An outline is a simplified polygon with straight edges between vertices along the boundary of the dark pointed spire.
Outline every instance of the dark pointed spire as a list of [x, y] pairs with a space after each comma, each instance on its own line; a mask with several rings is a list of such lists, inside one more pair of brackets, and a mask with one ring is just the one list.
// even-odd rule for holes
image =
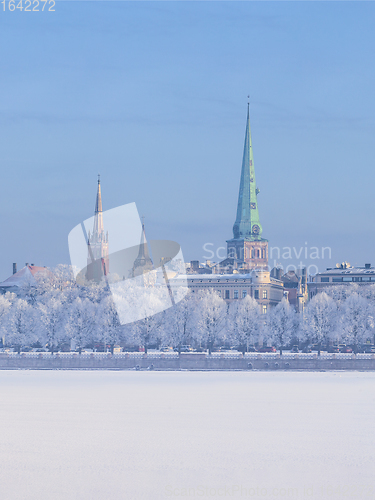
[[150, 256], [146, 238], [145, 233], [144, 217], [142, 217], [142, 228], [141, 237], [138, 254], [133, 266], [133, 276], [144, 274], [148, 272], [154, 268], [152, 260]]

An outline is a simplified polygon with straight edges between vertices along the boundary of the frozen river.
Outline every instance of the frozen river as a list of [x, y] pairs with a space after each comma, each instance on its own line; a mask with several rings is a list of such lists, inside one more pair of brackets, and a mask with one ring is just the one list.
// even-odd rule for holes
[[375, 373], [209, 372], [176, 372], [0, 371], [1, 410], [0, 479], [2, 500], [129, 500], [181, 498], [218, 498], [371, 499], [375, 498]]

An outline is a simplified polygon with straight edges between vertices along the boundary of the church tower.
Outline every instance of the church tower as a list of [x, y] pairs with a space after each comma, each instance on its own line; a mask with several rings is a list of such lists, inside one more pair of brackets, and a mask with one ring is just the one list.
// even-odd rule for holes
[[94, 220], [93, 232], [88, 234], [88, 262], [86, 276], [86, 280], [93, 280], [97, 282], [100, 282], [103, 276], [107, 276], [109, 272], [108, 245], [108, 231], [106, 235], [104, 231], [101, 191], [100, 176], [98, 176], [98, 184], [96, 202]]
[[249, 112], [249, 105], [248, 103], [246, 129], [242, 167], [236, 218], [233, 228], [233, 239], [227, 241], [227, 254], [228, 258], [233, 258], [243, 262], [242, 266], [246, 269], [260, 268], [268, 266], [268, 240], [262, 238], [262, 228], [259, 216], [257, 197], [259, 190], [256, 185], [252, 145]]
[[133, 277], [140, 276], [148, 273], [154, 269], [153, 263], [150, 256], [145, 234], [144, 217], [142, 223], [142, 227], [141, 238], [139, 248], [138, 255], [134, 262], [132, 273]]

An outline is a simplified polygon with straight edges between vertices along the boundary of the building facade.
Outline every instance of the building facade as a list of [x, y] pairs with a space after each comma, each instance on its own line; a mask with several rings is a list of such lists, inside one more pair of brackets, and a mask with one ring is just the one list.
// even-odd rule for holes
[[367, 264], [363, 267], [352, 267], [347, 263], [345, 262], [335, 268], [327, 268], [326, 272], [318, 273], [312, 277], [308, 284], [308, 289], [309, 299], [313, 298], [318, 293], [324, 291], [327, 287], [338, 286], [346, 286], [354, 284], [365, 286], [363, 285], [375, 284], [375, 268], [370, 266], [372, 264]]
[[194, 293], [204, 290], [213, 290], [228, 303], [249, 296], [257, 300], [260, 305], [262, 312], [266, 313], [270, 307], [277, 305], [282, 299], [284, 295], [284, 289], [282, 281], [271, 277], [269, 271], [255, 270], [251, 272], [243, 274], [236, 273], [232, 274], [200, 274], [183, 276], [179, 276], [169, 279], [169, 283], [172, 288], [180, 286], [179, 281], [186, 278], [189, 289]]

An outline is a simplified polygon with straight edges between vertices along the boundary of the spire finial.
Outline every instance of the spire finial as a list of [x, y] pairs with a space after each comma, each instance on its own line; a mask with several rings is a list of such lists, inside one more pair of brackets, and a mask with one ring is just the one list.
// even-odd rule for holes
[[145, 216], [143, 214], [141, 218], [142, 222], [142, 227], [144, 227]]
[[100, 178], [100, 174], [98, 174], [98, 183], [97, 194], [95, 210], [95, 214], [102, 212], [102, 206], [101, 191]]

